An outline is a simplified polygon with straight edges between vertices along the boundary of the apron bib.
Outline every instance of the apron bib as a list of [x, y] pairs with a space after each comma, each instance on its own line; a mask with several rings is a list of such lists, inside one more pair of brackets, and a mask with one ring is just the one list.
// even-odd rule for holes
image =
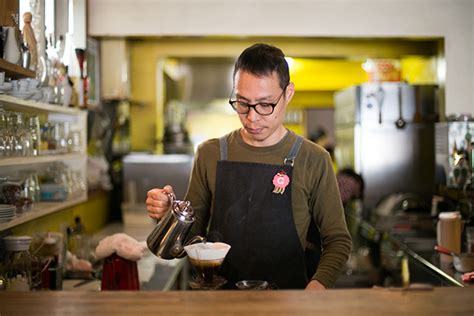
[[[220, 139], [221, 159], [217, 164], [215, 204], [208, 236], [208, 241], [220, 241], [230, 244], [231, 248], [223, 264], [221, 274], [228, 280], [227, 287], [234, 288], [237, 281], [244, 280], [264, 280], [269, 282], [272, 287], [283, 289], [298, 289], [305, 288], [308, 282], [308, 277], [306, 271], [305, 252], [301, 245], [293, 219], [291, 191], [292, 181], [293, 162], [302, 142], [302, 138], [298, 137], [282, 165], [275, 165], [256, 163], [227, 161], [227, 143], [225, 137]], [[273, 182], [274, 177], [283, 171], [290, 181], [283, 190], [284, 182]]]

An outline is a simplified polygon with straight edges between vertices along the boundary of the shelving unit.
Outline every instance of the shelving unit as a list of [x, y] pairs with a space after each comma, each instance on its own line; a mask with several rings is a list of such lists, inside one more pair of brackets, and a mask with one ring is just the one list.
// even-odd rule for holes
[[79, 115], [83, 112], [86, 113], [86, 111], [81, 110], [73, 108], [69, 108], [58, 105], [43, 103], [29, 100], [25, 100], [17, 98], [12, 96], [6, 95], [0, 95], [0, 105], [5, 109], [11, 111], [18, 111], [28, 113], [59, 113], [69, 115]]
[[78, 204], [87, 201], [87, 193], [85, 193], [80, 195], [74, 196], [64, 201], [60, 202], [42, 202], [34, 203], [33, 210], [27, 213], [23, 214], [8, 222], [0, 223], [0, 231], [2, 231], [16, 226], [44, 216], [50, 214], [60, 211], [64, 209]]
[[0, 59], [0, 71], [4, 71], [7, 77], [9, 77], [13, 79], [26, 78], [24, 77], [34, 78], [35, 76], [35, 72], [31, 70], [23, 68], [15, 64], [10, 63], [3, 59]]
[[6, 158], [0, 159], [0, 168], [4, 166], [13, 166], [28, 165], [44, 163], [49, 163], [59, 161], [78, 159], [82, 159], [83, 155], [79, 153], [70, 153], [66, 154], [48, 155], [43, 156], [27, 157], [16, 157]]
[[[0, 171], [5, 172], [16, 169], [24, 169], [29, 166], [39, 171], [43, 166], [53, 162], [64, 162], [74, 169], [80, 171], [83, 177], [86, 178], [87, 166], [86, 139], [87, 139], [87, 111], [83, 110], [61, 107], [63, 106], [42, 103], [20, 99], [6, 95], [0, 95], [0, 106], [6, 110], [30, 114], [39, 115], [49, 121], [68, 121], [71, 125], [71, 129], [80, 131], [82, 142], [81, 148], [78, 152], [63, 154], [44, 155], [29, 157], [13, 157], [0, 159]], [[87, 189], [82, 192], [78, 192], [70, 196], [67, 200], [60, 202], [35, 202], [31, 211], [21, 215], [8, 222], [0, 223], [0, 232], [16, 226], [65, 209], [88, 200]]]

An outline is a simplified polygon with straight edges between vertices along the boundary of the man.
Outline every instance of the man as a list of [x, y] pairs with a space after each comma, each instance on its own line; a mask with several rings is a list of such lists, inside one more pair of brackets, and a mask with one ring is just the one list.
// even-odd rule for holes
[[[186, 197], [191, 202], [197, 218], [190, 236], [198, 234], [205, 235], [209, 241], [221, 241], [230, 244], [231, 248], [222, 267], [222, 273], [230, 285], [242, 279], [266, 280], [278, 288], [294, 288], [323, 289], [333, 286], [340, 272], [344, 267], [351, 249], [351, 240], [347, 230], [338, 189], [329, 154], [319, 146], [287, 130], [283, 125], [286, 108], [294, 93], [294, 84], [290, 82], [288, 66], [281, 49], [265, 44], [255, 44], [244, 51], [237, 60], [234, 70], [234, 88], [229, 102], [238, 115], [243, 127], [219, 139], [211, 139], [200, 145], [196, 153], [190, 183]], [[307, 263], [305, 252], [308, 247], [307, 234], [311, 220], [317, 225], [321, 233], [322, 253], [315, 275], [307, 275]], [[166, 186], [162, 189], [153, 189], [148, 192], [146, 203], [149, 216], [160, 219], [170, 207], [167, 193], [172, 192], [172, 186]]]

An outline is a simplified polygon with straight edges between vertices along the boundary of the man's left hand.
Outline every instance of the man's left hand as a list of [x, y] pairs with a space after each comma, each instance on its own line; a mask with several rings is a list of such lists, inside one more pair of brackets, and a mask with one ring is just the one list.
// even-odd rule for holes
[[308, 284], [306, 288], [306, 290], [326, 290], [325, 286], [320, 283], [319, 281], [315, 280], [311, 280]]

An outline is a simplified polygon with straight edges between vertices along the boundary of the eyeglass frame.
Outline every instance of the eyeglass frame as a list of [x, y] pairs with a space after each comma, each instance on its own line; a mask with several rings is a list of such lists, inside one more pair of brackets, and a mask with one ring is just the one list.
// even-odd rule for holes
[[[251, 108], [258, 114], [262, 116], [268, 116], [274, 113], [274, 110], [276, 106], [277, 106], [285, 92], [286, 92], [286, 88], [288, 87], [288, 84], [287, 84], [278, 98], [275, 103], [263, 102], [259, 102], [252, 104], [236, 100], [231, 100], [231, 98], [230, 97], [228, 101], [232, 108], [239, 114], [247, 114], [249, 113]], [[264, 104], [272, 107], [272, 111], [270, 113], [266, 114], [261, 114], [256, 108], [256, 106], [261, 105]], [[238, 102], [244, 103], [248, 110], [247, 111], [242, 113], [238, 111], [234, 105], [237, 101]], [[232, 90], [231, 97], [234, 92], [234, 87]]]

